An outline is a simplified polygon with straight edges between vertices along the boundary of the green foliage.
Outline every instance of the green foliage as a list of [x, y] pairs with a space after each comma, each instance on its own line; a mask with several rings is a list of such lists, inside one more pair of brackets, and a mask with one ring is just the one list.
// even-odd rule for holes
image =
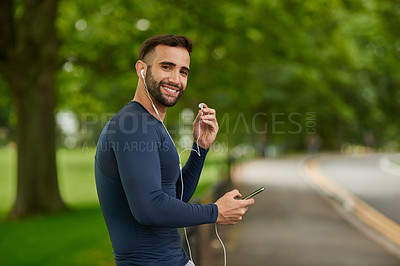
[[[317, 118], [316, 133], [322, 136], [326, 148], [337, 148], [346, 142], [363, 144], [365, 132], [372, 132], [379, 147], [391, 142], [399, 142], [399, 132], [400, 81], [399, 66], [400, 49], [399, 28], [399, 1], [357, 0], [334, 0], [303, 1], [297, 0], [273, 1], [248, 0], [244, 1], [157, 1], [90, 0], [86, 1], [61, 1], [57, 21], [58, 34], [62, 42], [59, 57], [60, 71], [58, 77], [58, 110], [71, 110], [76, 113], [82, 125], [87, 114], [96, 116], [97, 123], [93, 123], [85, 137], [85, 143], [94, 144], [108, 114], [116, 112], [133, 97], [137, 79], [134, 67], [140, 45], [149, 36], [168, 33], [186, 35], [192, 38], [195, 44], [191, 59], [191, 72], [187, 91], [176, 107], [169, 110], [167, 120], [169, 128], [178, 129], [179, 112], [185, 107], [195, 110], [198, 102], [205, 102], [216, 108], [219, 120], [225, 121], [224, 128], [220, 133], [219, 140], [233, 146], [243, 142], [267, 144], [286, 143], [288, 149], [301, 149], [307, 135], [307, 112], [315, 113]], [[297, 134], [290, 134], [296, 126], [300, 122], [301, 128]], [[274, 121], [274, 114], [285, 114], [280, 121]], [[302, 114], [293, 123], [293, 112]], [[280, 127], [283, 134], [274, 132], [274, 127]], [[267, 128], [267, 132], [258, 129]]]

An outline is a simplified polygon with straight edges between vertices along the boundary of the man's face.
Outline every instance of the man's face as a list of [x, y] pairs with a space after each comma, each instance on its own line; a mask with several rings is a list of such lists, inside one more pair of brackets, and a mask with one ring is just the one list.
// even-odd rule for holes
[[174, 106], [186, 89], [187, 81], [189, 71], [190, 57], [188, 52], [185, 48], [179, 47], [171, 47], [163, 45], [158, 45], [146, 61], [148, 62], [148, 66], [145, 79], [149, 92], [154, 99], [163, 106], [170, 107]]

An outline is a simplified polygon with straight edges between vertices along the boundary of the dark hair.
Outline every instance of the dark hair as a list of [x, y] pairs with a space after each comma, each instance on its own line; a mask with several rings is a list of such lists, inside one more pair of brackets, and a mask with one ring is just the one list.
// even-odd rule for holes
[[191, 53], [193, 45], [193, 41], [189, 38], [185, 36], [175, 35], [157, 35], [159, 36], [154, 36], [150, 38], [145, 41], [144, 42], [140, 48], [139, 53], [139, 60], [144, 60], [145, 56], [150, 53], [154, 50], [156, 46], [160, 45], [164, 45], [172, 47], [181, 47], [186, 48], [189, 54]]

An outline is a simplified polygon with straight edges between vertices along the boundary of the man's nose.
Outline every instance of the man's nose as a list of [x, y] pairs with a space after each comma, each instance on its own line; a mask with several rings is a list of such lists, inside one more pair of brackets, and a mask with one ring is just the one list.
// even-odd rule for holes
[[169, 77], [169, 81], [172, 83], [177, 85], [178, 87], [180, 83], [180, 72], [178, 71], [172, 71]]

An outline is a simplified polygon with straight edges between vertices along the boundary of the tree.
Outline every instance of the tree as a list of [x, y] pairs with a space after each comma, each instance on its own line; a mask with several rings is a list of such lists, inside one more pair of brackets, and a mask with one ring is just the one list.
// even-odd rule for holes
[[65, 208], [59, 192], [57, 177], [55, 147], [55, 126], [54, 111], [55, 101], [54, 82], [56, 70], [56, 59], [60, 42], [56, 37], [55, 22], [58, 0], [27, 0], [23, 1], [1, 0], [0, 5], [0, 70], [9, 84], [16, 107], [18, 121], [16, 130], [17, 136], [18, 153], [17, 164], [17, 197], [10, 216], [15, 218], [37, 213], [60, 210]]
[[[363, 144], [363, 132], [373, 132], [380, 146], [399, 139], [399, 89], [400, 77], [398, 73], [400, 44], [398, 40], [398, 1], [329, 0], [311, 1], [292, 0], [276, 1], [232, 0], [228, 1], [87, 0], [83, 1], [27, 0], [3, 0], [0, 4], [0, 65], [1, 77], [7, 80], [11, 89], [18, 115], [18, 199], [13, 211], [14, 215], [42, 210], [55, 210], [64, 207], [58, 192], [55, 162], [54, 131], [54, 108], [57, 95], [57, 109], [73, 111], [84, 125], [86, 112], [89, 118], [97, 116], [85, 126], [93, 125], [84, 138], [91, 144], [95, 144], [102, 125], [107, 119], [133, 97], [137, 77], [133, 68], [141, 42], [152, 35], [169, 33], [186, 35], [194, 39], [195, 47], [191, 57], [191, 76], [187, 92], [176, 107], [168, 111], [167, 124], [172, 131], [179, 129], [179, 111], [186, 107], [194, 109], [200, 101], [216, 107], [221, 125], [219, 141], [229, 142], [230, 148], [242, 142], [281, 145], [288, 149], [302, 149], [308, 125], [316, 125], [317, 132], [324, 140], [324, 148], [337, 149], [346, 142]], [[57, 71], [56, 60], [64, 64], [61, 71]], [[309, 123], [307, 113], [311, 113], [314, 120]], [[54, 96], [55, 73], [57, 85]], [[57, 37], [62, 40], [62, 47]]]
[[[386, 60], [381, 62], [365, 49], [373, 45], [375, 39], [387, 32], [396, 32], [390, 28], [378, 28], [377, 17], [384, 17], [376, 13], [375, 1], [346, 0], [336, 1], [325, 0], [304, 2], [300, 0], [270, 1], [235, 0], [214, 2], [210, 1], [129, 1], [117, 0], [101, 1], [89, 0], [63, 2], [59, 20], [60, 36], [66, 36], [61, 52], [68, 64], [61, 74], [60, 86], [61, 100], [60, 104], [78, 113], [87, 112], [114, 112], [121, 108], [132, 94], [137, 80], [133, 67], [141, 41], [154, 34], [170, 33], [187, 35], [194, 40], [195, 46], [191, 58], [191, 74], [187, 92], [175, 108], [168, 110], [167, 123], [171, 129], [177, 129], [178, 111], [184, 107], [193, 108], [200, 100], [218, 108], [219, 119], [225, 122], [219, 134], [219, 140], [227, 141], [234, 146], [243, 142], [285, 145], [290, 149], [301, 149], [307, 136], [307, 113], [316, 113], [318, 132], [324, 140], [324, 146], [328, 149], [337, 149], [347, 142], [362, 144], [364, 131], [380, 132], [382, 127], [380, 117], [389, 118], [387, 124], [392, 136], [398, 132], [396, 124], [390, 121], [390, 116], [381, 112], [376, 99], [391, 101], [394, 106], [391, 96], [394, 92], [384, 90], [385, 99], [376, 95], [381, 89], [381, 83], [389, 81], [378, 69], [396, 69]], [[149, 23], [145, 30], [134, 26], [142, 19]], [[280, 119], [274, 134], [274, 113]], [[383, 4], [393, 12], [398, 12], [389, 4]], [[394, 78], [392, 88], [398, 82]], [[382, 66], [374, 67], [378, 61]], [[396, 43], [395, 38], [389, 43]]]

